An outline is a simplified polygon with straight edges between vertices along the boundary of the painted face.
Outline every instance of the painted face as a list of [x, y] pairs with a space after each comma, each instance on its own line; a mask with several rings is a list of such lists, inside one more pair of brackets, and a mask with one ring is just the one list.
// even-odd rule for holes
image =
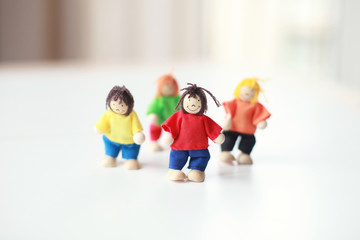
[[201, 109], [202, 105], [200, 98], [197, 94], [196, 97], [190, 97], [189, 93], [188, 96], [187, 94], [183, 100], [183, 108], [184, 108], [186, 112], [193, 114], [194, 114], [198, 113]]
[[255, 89], [253, 88], [243, 86], [242, 88], [241, 86], [240, 92], [240, 96], [239, 96], [241, 100], [249, 102], [252, 100], [255, 95]]
[[116, 100], [111, 100], [110, 102], [110, 106], [111, 110], [115, 112], [116, 113], [121, 114], [125, 114], [128, 110], [128, 106], [122, 101], [121, 103], [120, 100], [114, 101]]
[[162, 87], [161, 92], [163, 96], [169, 96], [173, 95], [175, 87], [174, 86], [172, 83], [167, 83], [169, 84], [164, 84]]

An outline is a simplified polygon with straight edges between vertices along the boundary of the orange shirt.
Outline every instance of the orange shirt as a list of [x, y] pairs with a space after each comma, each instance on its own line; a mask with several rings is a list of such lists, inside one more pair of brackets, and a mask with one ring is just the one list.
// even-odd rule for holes
[[271, 115], [262, 104], [258, 103], [252, 104], [253, 103], [243, 101], [239, 99], [233, 99], [232, 101], [224, 102], [223, 105], [225, 109], [226, 113], [230, 114], [231, 116], [232, 127], [231, 127], [230, 131], [238, 132], [246, 134], [254, 134], [256, 130], [256, 125], [260, 122], [267, 119]]

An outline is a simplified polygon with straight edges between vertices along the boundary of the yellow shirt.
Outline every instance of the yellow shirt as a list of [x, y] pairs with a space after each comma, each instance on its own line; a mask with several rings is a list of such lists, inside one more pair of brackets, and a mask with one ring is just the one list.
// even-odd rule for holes
[[96, 124], [96, 128], [103, 133], [104, 133], [107, 138], [114, 142], [122, 144], [134, 144], [133, 138], [134, 134], [143, 131], [142, 125], [141, 124], [135, 111], [133, 111], [127, 116], [113, 112], [112, 110], [108, 110], [108, 111], [104, 113], [100, 120]]

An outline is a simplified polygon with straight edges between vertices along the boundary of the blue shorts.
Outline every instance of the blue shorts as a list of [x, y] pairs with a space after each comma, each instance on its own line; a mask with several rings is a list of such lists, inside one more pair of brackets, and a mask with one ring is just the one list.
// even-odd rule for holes
[[137, 159], [139, 153], [140, 147], [141, 146], [134, 143], [132, 144], [122, 144], [114, 142], [110, 140], [104, 135], [103, 134], [103, 139], [105, 146], [105, 153], [108, 157], [109, 156], [116, 158], [119, 154], [120, 150], [122, 150], [122, 158], [125, 159]]
[[201, 171], [205, 171], [206, 168], [209, 160], [210, 160], [210, 154], [208, 150], [209, 149], [193, 150], [176, 150], [172, 149], [170, 153], [170, 158], [169, 167], [170, 169], [181, 170], [185, 165], [187, 162], [189, 156], [190, 160], [188, 168]]

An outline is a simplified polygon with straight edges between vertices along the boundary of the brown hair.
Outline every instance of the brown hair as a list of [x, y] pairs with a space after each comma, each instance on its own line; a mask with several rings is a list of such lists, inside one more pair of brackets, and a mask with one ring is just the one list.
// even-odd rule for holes
[[172, 94], [172, 96], [177, 96], [178, 94], [179, 88], [176, 79], [171, 75], [173, 74], [167, 74], [158, 78], [157, 83], [157, 91], [156, 96], [158, 97], [162, 96], [162, 89], [164, 85], [169, 84], [173, 84], [174, 86], [174, 90]]
[[200, 99], [202, 105], [200, 111], [197, 113], [195, 114], [199, 115], [203, 115], [207, 110], [207, 99], [205, 94], [204, 91], [208, 93], [213, 99], [218, 108], [220, 106], [222, 105], [220, 103], [211, 92], [201, 87], [199, 87], [195, 84], [187, 83], [187, 85], [191, 85], [189, 87], [181, 89], [182, 90], [180, 91], [185, 90], [175, 108], [176, 111], [180, 105], [182, 111], [186, 113], [187, 113], [183, 106], [183, 101], [185, 97], [185, 96], [189, 95], [189, 97], [196, 97], [196, 95], [198, 95]]
[[128, 109], [126, 113], [123, 115], [127, 116], [132, 112], [134, 104], [134, 100], [132, 95], [128, 89], [124, 86], [120, 87], [121, 86], [114, 86], [109, 93], [106, 99], [106, 109], [110, 108], [111, 110], [110, 103], [112, 100], [116, 101], [120, 100], [120, 102], [124, 102], [128, 107]]

